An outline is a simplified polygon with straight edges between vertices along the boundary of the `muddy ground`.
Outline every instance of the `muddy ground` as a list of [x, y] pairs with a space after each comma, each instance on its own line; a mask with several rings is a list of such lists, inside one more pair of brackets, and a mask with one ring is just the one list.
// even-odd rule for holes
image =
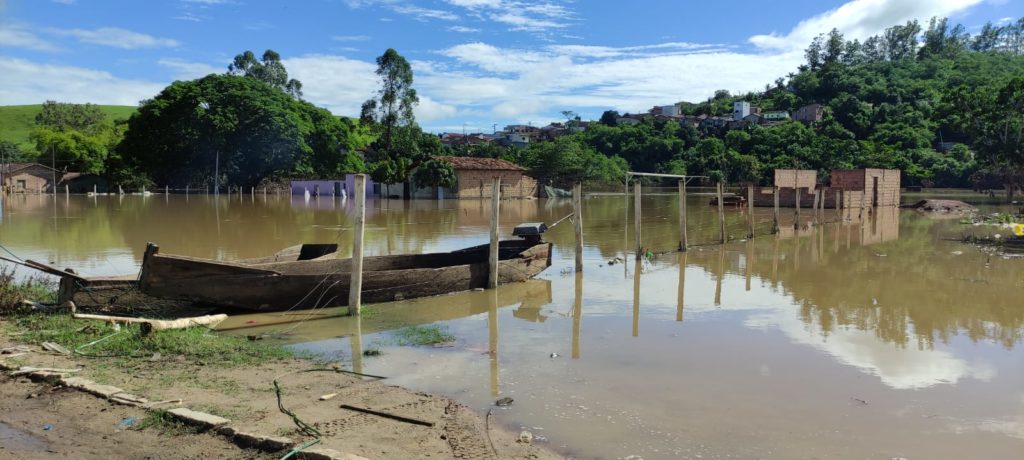
[[47, 459], [64, 458], [87, 459], [265, 459], [278, 458], [269, 453], [240, 449], [219, 435], [181, 430], [174, 435], [166, 434], [160, 426], [141, 430], [136, 427], [145, 420], [145, 413], [140, 409], [114, 404], [91, 395], [74, 390], [4, 376], [0, 378], [0, 459]]
[[[408, 459], [471, 458], [531, 459], [562, 458], [542, 445], [519, 441], [520, 433], [503, 428], [500, 408], [495, 408], [492, 415], [478, 414], [450, 399], [389, 385], [386, 381], [343, 374], [304, 359], [290, 359], [262, 365], [218, 368], [167, 357], [156, 357], [131, 369], [113, 365], [108, 359], [47, 354], [35, 346], [32, 353], [5, 360], [8, 364], [83, 369], [75, 375], [120, 388], [153, 401], [183, 399], [181, 406], [226, 417], [236, 429], [264, 435], [288, 437], [298, 444], [315, 438], [298, 430], [292, 418], [280, 411], [273, 381], [278, 379], [284, 406], [321, 433], [323, 447], [368, 458]], [[150, 458], [157, 459], [220, 458], [272, 458], [258, 452], [240, 450], [214, 434], [161, 433], [160, 428], [121, 429], [117, 426], [126, 416], [145, 417], [141, 409], [118, 406], [91, 395], [39, 383], [29, 383], [4, 376], [0, 382], [0, 434], [4, 447], [0, 454], [20, 458]], [[381, 411], [420, 422], [401, 421], [342, 408], [341, 404]], [[17, 344], [12, 338], [0, 335], [0, 348]], [[336, 392], [336, 396], [325, 401], [319, 397]], [[49, 431], [42, 430], [47, 423], [54, 427]], [[180, 407], [170, 403], [165, 409]]]

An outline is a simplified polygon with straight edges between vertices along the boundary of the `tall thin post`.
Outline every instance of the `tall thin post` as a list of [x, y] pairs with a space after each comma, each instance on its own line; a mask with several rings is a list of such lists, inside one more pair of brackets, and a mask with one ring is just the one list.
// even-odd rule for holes
[[124, 195], [124, 191], [122, 186], [120, 185], [118, 185], [119, 196], [120, 195]]
[[725, 228], [724, 215], [724, 202], [723, 191], [724, 187], [722, 182], [717, 182], [717, 194], [718, 214], [720, 243], [723, 244], [726, 242]]
[[255, 186], [251, 187], [251, 198], [253, 198], [254, 200], [255, 194]]
[[781, 189], [779, 186], [773, 186], [773, 195], [774, 207], [773, 222], [772, 233], [777, 234], [779, 230], [780, 218], [780, 208], [779, 197]]
[[813, 219], [816, 225], [818, 222], [818, 210], [819, 206], [820, 194], [816, 189], [815, 191], [812, 203]]
[[794, 228], [799, 227], [800, 213], [800, 203], [801, 197], [800, 188], [796, 186], [795, 191], [795, 217]]
[[634, 184], [634, 215], [635, 245], [636, 255], [638, 259], [642, 256], [641, 223], [641, 185], [639, 181]]
[[65, 191], [66, 197], [69, 196], [69, 185], [67, 184], [65, 184]]
[[688, 242], [687, 239], [687, 217], [686, 213], [687, 209], [686, 202], [686, 179], [680, 179], [678, 183], [679, 195], [679, 221], [680, 233], [679, 250], [684, 252], [687, 251]]
[[575, 242], [575, 268], [576, 272], [582, 272], [583, 268], [583, 234], [582, 211], [582, 183], [576, 183], [573, 188], [573, 211]]
[[583, 275], [580, 271], [575, 274], [574, 306], [573, 311], [572, 332], [571, 355], [572, 359], [579, 359], [580, 355], [580, 334], [582, 315], [583, 278]]
[[189, 190], [190, 188], [188, 184], [186, 184], [185, 191], [186, 196], [190, 193]]
[[492, 183], [490, 235], [489, 270], [488, 288], [492, 289], [497, 288], [499, 276], [499, 235], [498, 231], [500, 204], [500, 177], [494, 177]]
[[837, 189], [835, 192], [835, 206], [837, 218], [841, 218], [841, 213], [842, 201], [841, 190]]
[[350, 315], [359, 315], [361, 308], [361, 297], [363, 258], [363, 241], [365, 222], [365, 174], [356, 174], [354, 188], [356, 193], [354, 230], [353, 235], [353, 249], [350, 273], [350, 283], [348, 309]]
[[748, 222], [749, 222], [748, 238], [753, 238], [755, 234], [754, 230], [755, 226], [753, 209], [754, 207], [754, 188], [753, 184], [748, 184], [747, 189]]
[[169, 195], [169, 186], [167, 185], [165, 185], [165, 196], [168, 195]]
[[93, 191], [94, 196], [97, 195], [97, 189], [98, 191], [97, 184], [94, 184]]

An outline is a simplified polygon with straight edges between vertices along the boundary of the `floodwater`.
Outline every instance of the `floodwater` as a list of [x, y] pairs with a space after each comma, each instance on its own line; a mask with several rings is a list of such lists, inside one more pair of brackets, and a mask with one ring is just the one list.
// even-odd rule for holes
[[[1024, 259], [1009, 258], [946, 239], [986, 230], [894, 209], [863, 216], [852, 210], [844, 218], [827, 209], [817, 227], [806, 209], [795, 227], [793, 209], [783, 210], [783, 232], [770, 236], [771, 209], [755, 209], [756, 239], [746, 240], [745, 210], [726, 209], [730, 243], [718, 246], [716, 217], [705, 196], [691, 195], [688, 204], [690, 251], [678, 254], [678, 199], [669, 194], [643, 197], [642, 242], [655, 256], [638, 264], [633, 255], [632, 196], [589, 196], [584, 202], [584, 271], [573, 274], [573, 234], [568, 220], [545, 235], [555, 246], [552, 266], [533, 281], [482, 291], [369, 306], [362, 318], [334, 317], [339, 309], [232, 317], [224, 327], [247, 327], [224, 333], [264, 334], [350, 364], [362, 372], [387, 376], [392, 384], [449, 395], [486, 413], [497, 397], [514, 397], [513, 406], [493, 409], [490, 422], [531, 431], [538, 441], [579, 458], [1019, 458], [1024, 449]], [[301, 242], [339, 242], [342, 254], [350, 252], [351, 202], [256, 195], [209, 196], [12, 197], [3, 204], [0, 244], [13, 253], [91, 274], [136, 272], [147, 240], [160, 244], [162, 252], [225, 259], [262, 256]], [[489, 201], [373, 201], [368, 204], [367, 252], [374, 255], [443, 251], [487, 242]], [[503, 201], [500, 230], [507, 235], [514, 224], [531, 221], [553, 222], [572, 211], [568, 200]], [[412, 325], [437, 325], [457, 339], [445, 347], [398, 347], [395, 329]], [[382, 351], [381, 356], [361, 356], [369, 349]]]

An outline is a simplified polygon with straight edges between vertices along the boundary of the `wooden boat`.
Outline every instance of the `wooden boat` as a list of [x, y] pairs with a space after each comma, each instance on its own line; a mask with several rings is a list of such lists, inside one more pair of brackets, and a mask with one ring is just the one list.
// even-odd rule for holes
[[[157, 245], [150, 245], [145, 255], [139, 282], [140, 291], [152, 297], [190, 301], [195, 303], [257, 311], [269, 311], [346, 305], [348, 300], [351, 259], [339, 259], [330, 254], [313, 259], [259, 263], [222, 262], [182, 256], [160, 254]], [[368, 304], [436, 295], [485, 287], [488, 277], [488, 244], [445, 253], [366, 257], [363, 262], [362, 299]], [[508, 283], [527, 280], [550, 266], [551, 243], [508, 240], [499, 243], [499, 283]]]

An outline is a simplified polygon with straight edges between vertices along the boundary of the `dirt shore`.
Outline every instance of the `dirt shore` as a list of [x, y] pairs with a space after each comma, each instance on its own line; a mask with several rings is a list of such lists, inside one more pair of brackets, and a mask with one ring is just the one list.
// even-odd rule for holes
[[[281, 404], [321, 434], [318, 446], [365, 458], [435, 459], [440, 458], [547, 459], [563, 458], [542, 446], [520, 440], [520, 433], [503, 429], [499, 415], [478, 414], [451, 399], [387, 385], [385, 380], [348, 375], [305, 359], [286, 359], [267, 364], [221, 368], [159, 355], [130, 370], [110, 365], [107, 359], [49, 354], [34, 345], [29, 353], [12, 358], [0, 355], [7, 365], [81, 369], [73, 375], [120, 388], [153, 401], [182, 399], [183, 403], [163, 405], [160, 409], [185, 407], [231, 419], [229, 426], [239, 431], [288, 438], [295, 446], [317, 438], [298, 429], [295, 420], [280, 411], [273, 381], [280, 385]], [[164, 459], [217, 458], [278, 458], [288, 449], [274, 453], [239, 449], [222, 436], [211, 433], [168, 432], [160, 427], [122, 426], [127, 416], [140, 421], [147, 417], [143, 409], [118, 405], [98, 397], [64, 387], [5, 376], [0, 378], [0, 435], [3, 446], [0, 457], [27, 458], [141, 458]], [[341, 405], [374, 410], [406, 419], [400, 420], [347, 409]], [[17, 345], [16, 338], [0, 334], [0, 348]], [[321, 396], [337, 394], [324, 401]]]

